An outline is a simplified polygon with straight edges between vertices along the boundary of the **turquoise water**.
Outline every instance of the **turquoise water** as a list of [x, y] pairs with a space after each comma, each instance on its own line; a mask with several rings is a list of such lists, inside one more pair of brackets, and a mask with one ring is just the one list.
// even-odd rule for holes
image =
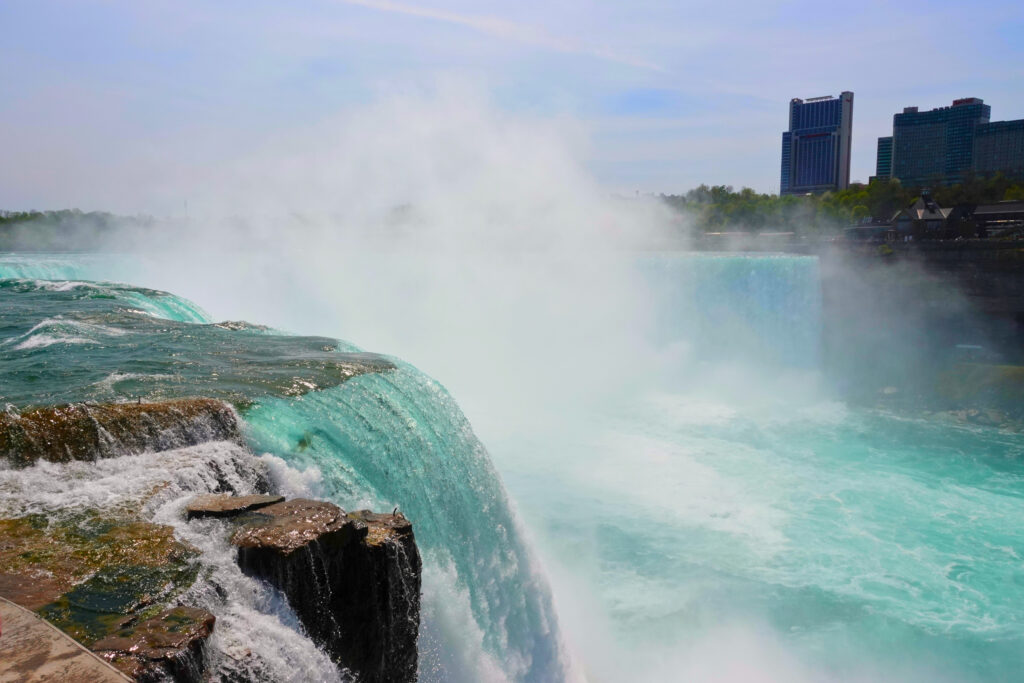
[[[774, 410], [740, 410], [660, 394], [643, 405], [643, 414], [619, 412], [581, 443], [561, 443], [561, 459], [510, 464], [505, 478], [556, 577], [555, 596], [572, 595], [560, 613], [569, 633], [578, 633], [583, 651], [609, 654], [595, 661], [610, 681], [624, 675], [636, 680], [1019, 680], [1024, 660], [1024, 533], [1019, 525], [1024, 509], [1024, 445], [1020, 436], [849, 410], [840, 405], [809, 406], [783, 415]], [[734, 676], [721, 675], [738, 661], [751, 665]]]
[[290, 336], [247, 325], [216, 325], [195, 305], [165, 293], [118, 285], [56, 282], [104, 275], [105, 264], [0, 256], [0, 398], [16, 404], [179, 395], [200, 391], [240, 402], [253, 446], [310, 473], [310, 487], [346, 506], [401, 507], [415, 524], [427, 561], [423, 680], [560, 680], [570, 675], [570, 660], [592, 681], [816, 681], [820, 680], [1017, 681], [1024, 669], [1024, 440], [1017, 434], [849, 407], [819, 387], [820, 293], [816, 260], [803, 257], [692, 256], [645, 258], [636, 267], [653, 292], [652, 348], [685, 347], [685, 353], [668, 353], [662, 374], [552, 428], [550, 422], [481, 442], [444, 387], [404, 362], [339, 383], [339, 362], [381, 362], [331, 338]]

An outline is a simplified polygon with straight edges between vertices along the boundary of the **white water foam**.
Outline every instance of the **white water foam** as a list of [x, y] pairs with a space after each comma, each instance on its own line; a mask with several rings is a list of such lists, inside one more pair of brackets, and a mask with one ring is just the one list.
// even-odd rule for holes
[[[484, 634], [474, 619], [467, 588], [460, 584], [457, 570], [452, 566], [450, 559], [435, 553], [424, 559], [424, 568], [421, 624], [419, 644], [420, 652], [420, 679], [430, 681], [476, 681], [482, 683], [506, 683], [513, 679], [494, 658], [488, 655], [484, 643]], [[444, 647], [444, 643], [454, 640], [462, 644], [459, 648]], [[517, 669], [526, 669], [521, 663]]]
[[65, 292], [79, 289], [104, 290], [108, 288], [98, 283], [84, 281], [70, 280], [53, 280], [31, 279], [33, 286], [41, 290], [59, 292]]
[[66, 344], [70, 345], [83, 344], [95, 344], [100, 343], [95, 340], [83, 337], [67, 336], [54, 336], [45, 334], [28, 338], [13, 347], [16, 350], [29, 350], [48, 347], [57, 344]]
[[150, 374], [146, 373], [114, 372], [98, 382], [92, 385], [105, 395], [116, 399], [119, 395], [115, 388], [120, 382], [131, 381], [164, 380], [173, 379], [173, 375], [162, 373], [156, 373]]
[[12, 347], [16, 350], [27, 350], [47, 347], [56, 344], [98, 344], [101, 337], [118, 337], [127, 334], [125, 330], [113, 327], [64, 318], [58, 316], [53, 318], [47, 318], [37, 323], [25, 333], [4, 343], [12, 343], [21, 340]]

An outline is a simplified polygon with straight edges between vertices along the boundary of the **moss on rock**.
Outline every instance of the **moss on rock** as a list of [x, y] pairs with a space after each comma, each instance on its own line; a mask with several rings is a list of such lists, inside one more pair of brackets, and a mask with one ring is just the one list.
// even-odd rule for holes
[[0, 567], [4, 568], [0, 582], [0, 595], [38, 613], [86, 646], [114, 632], [130, 620], [164, 607], [176, 596], [193, 584], [198, 574], [197, 551], [175, 539], [172, 528], [139, 521], [116, 521], [92, 512], [48, 523], [39, 516], [0, 520]]
[[99, 404], [72, 404], [35, 408], [19, 413], [0, 413], [0, 458], [5, 458], [18, 467], [25, 467], [39, 460], [54, 462], [93, 461], [100, 458], [140, 453], [148, 450], [159, 451], [214, 440], [230, 440], [241, 444], [242, 438], [234, 411], [225, 403], [213, 399], [197, 398], [151, 403]]

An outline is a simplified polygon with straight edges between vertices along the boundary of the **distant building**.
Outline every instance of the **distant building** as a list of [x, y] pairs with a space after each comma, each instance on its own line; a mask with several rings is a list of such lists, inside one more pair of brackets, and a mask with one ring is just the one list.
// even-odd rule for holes
[[973, 218], [980, 234], [993, 237], [1024, 233], [1024, 201], [1018, 200], [1008, 200], [991, 204], [977, 206], [973, 213]]
[[849, 186], [853, 99], [853, 92], [844, 91], [838, 98], [829, 96], [804, 100], [797, 98], [791, 100], [789, 110], [789, 126], [782, 140], [780, 193], [785, 194], [803, 194], [845, 189]]
[[975, 132], [973, 150], [974, 172], [987, 175], [1001, 172], [1009, 176], [1024, 177], [1024, 119], [1010, 121], [994, 122], [978, 126]]
[[961, 182], [973, 165], [974, 134], [978, 126], [989, 122], [991, 108], [978, 98], [964, 98], [953, 101], [952, 106], [920, 112], [917, 107], [906, 107], [902, 113], [893, 116], [892, 177], [899, 179], [903, 185], [916, 187]]
[[928, 233], [937, 234], [944, 229], [953, 209], [940, 207], [930, 196], [926, 194], [917, 199], [912, 206], [899, 212], [892, 221], [899, 233], [910, 233], [915, 226], [922, 228]]
[[963, 98], [953, 101], [951, 106], [920, 112], [917, 107], [908, 107], [893, 117], [893, 136], [879, 138], [875, 178], [896, 178], [907, 187], [923, 187], [955, 184], [963, 181], [969, 174], [988, 175], [1000, 172], [1013, 177], [1024, 178], [1024, 120], [990, 122], [991, 108], [978, 98]]
[[888, 179], [892, 177], [892, 168], [893, 136], [883, 137], [878, 139], [876, 162], [876, 175], [869, 178], [869, 182], [875, 179]]

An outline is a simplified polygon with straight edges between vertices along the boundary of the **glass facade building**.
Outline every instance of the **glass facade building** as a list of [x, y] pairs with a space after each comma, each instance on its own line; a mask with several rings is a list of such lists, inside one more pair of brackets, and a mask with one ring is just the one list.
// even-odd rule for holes
[[974, 172], [987, 175], [999, 172], [1012, 177], [1024, 177], [1024, 119], [1019, 120], [994, 122], [978, 126], [975, 131], [973, 151]]
[[[917, 107], [908, 107], [901, 113], [894, 115], [891, 151], [891, 177], [899, 179], [904, 186], [920, 187], [961, 182], [966, 174], [974, 170], [974, 150], [976, 129], [989, 122], [991, 107], [978, 98], [966, 98], [953, 101], [952, 106], [920, 112]], [[879, 150], [882, 150], [882, 137], [879, 141]]]
[[876, 162], [876, 170], [875, 177], [882, 179], [889, 179], [892, 175], [893, 137], [882, 137], [878, 139]]
[[921, 187], [962, 182], [968, 174], [989, 175], [999, 172], [1018, 178], [1024, 178], [1024, 120], [990, 122], [991, 108], [978, 98], [962, 98], [954, 101], [951, 106], [921, 112], [915, 107], [908, 107], [900, 114], [894, 115], [892, 137], [879, 138], [875, 177], [885, 177], [884, 170], [887, 164], [891, 170], [890, 177], [897, 178], [906, 186]]
[[829, 96], [803, 100], [797, 98], [790, 101], [789, 127], [782, 137], [780, 193], [785, 194], [799, 194], [844, 189], [849, 185], [853, 98], [853, 92], [844, 92], [837, 98]]

